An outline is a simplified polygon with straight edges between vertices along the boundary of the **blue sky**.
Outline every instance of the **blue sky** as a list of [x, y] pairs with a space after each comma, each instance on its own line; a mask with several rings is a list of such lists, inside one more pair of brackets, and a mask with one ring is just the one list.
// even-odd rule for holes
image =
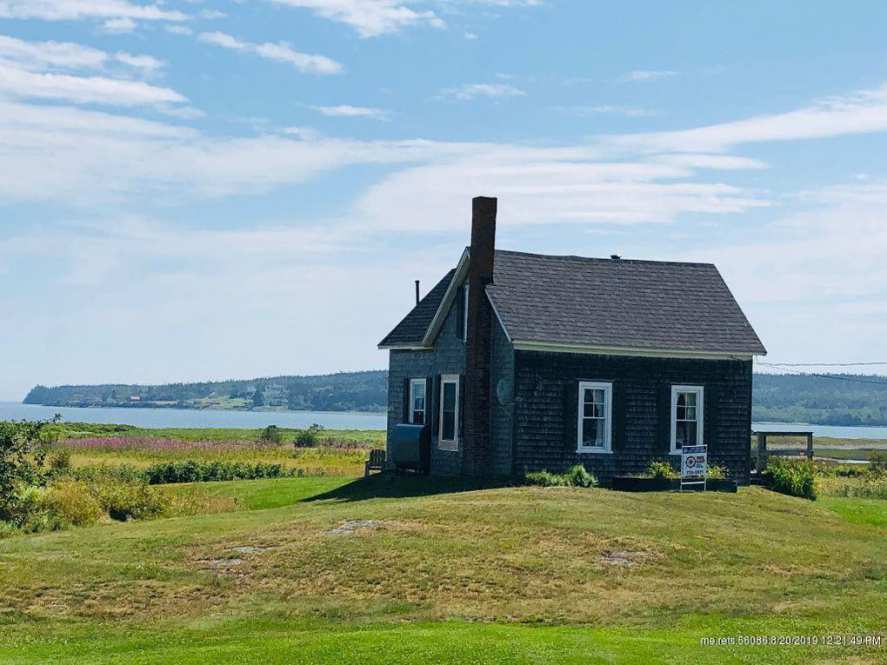
[[602, 3], [519, 0], [243, 0], [230, 2], [105, 0], [0, 0], [0, 303], [4, 322], [0, 348], [0, 399], [20, 399], [33, 383], [160, 382], [384, 367], [387, 359], [374, 345], [411, 305], [414, 278], [428, 288], [457, 260], [468, 235], [471, 196], [482, 194], [500, 197], [499, 247], [529, 251], [709, 261], [718, 265], [776, 362], [887, 361], [887, 10], [882, 3]]

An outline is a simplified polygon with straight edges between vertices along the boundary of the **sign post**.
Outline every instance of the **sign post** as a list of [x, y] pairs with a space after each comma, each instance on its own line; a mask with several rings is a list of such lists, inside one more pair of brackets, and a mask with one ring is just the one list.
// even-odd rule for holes
[[681, 480], [680, 487], [682, 492], [685, 486], [696, 485], [702, 485], [704, 491], [706, 487], [707, 453], [707, 445], [698, 445], [696, 446], [683, 446], [681, 450]]

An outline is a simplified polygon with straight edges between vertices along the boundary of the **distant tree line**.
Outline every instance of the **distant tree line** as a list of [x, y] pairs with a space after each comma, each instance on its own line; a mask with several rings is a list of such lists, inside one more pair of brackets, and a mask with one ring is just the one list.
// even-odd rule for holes
[[315, 376], [284, 376], [242, 380], [154, 385], [73, 385], [50, 387], [36, 385], [25, 398], [24, 403], [54, 406], [97, 407], [149, 407], [251, 409], [275, 409], [329, 411], [384, 411], [387, 407], [387, 371], [364, 371]]
[[[326, 411], [385, 411], [387, 407], [387, 371], [366, 371], [313, 376], [285, 376], [240, 380], [143, 386], [137, 385], [114, 385], [34, 387], [27, 396], [24, 403], [54, 406], [101, 406], [303, 410]], [[838, 374], [825, 377], [814, 375], [756, 374], [754, 378], [753, 417], [756, 421], [803, 422], [818, 424], [887, 426], [887, 377]]]
[[823, 376], [808, 374], [797, 375], [777, 374], [756, 374], [753, 379], [753, 419], [757, 421], [800, 422], [827, 425], [850, 426], [856, 425], [887, 426], [887, 377], [866, 375], [832, 374]]

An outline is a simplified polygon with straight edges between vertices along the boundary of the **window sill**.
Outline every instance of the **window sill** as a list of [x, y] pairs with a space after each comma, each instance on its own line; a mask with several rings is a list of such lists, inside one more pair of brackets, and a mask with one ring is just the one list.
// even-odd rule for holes
[[600, 448], [582, 447], [577, 448], [577, 453], [582, 454], [612, 454], [612, 449]]
[[450, 452], [458, 452], [459, 448], [459, 441], [439, 441], [437, 446], [439, 450]]

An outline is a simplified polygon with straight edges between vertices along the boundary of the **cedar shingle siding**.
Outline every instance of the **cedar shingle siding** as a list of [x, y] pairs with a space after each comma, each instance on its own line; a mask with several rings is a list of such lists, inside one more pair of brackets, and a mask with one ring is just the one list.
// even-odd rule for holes
[[[704, 440], [709, 447], [710, 463], [724, 465], [739, 482], [747, 482], [750, 462], [751, 362], [557, 354], [517, 351], [516, 358], [514, 449], [515, 473], [540, 470], [562, 471], [579, 462], [604, 481], [614, 475], [642, 472], [653, 459], [670, 460], [671, 385], [676, 384], [702, 385], [705, 389]], [[613, 381], [613, 406], [612, 453], [577, 453], [578, 403], [578, 383], [583, 380]], [[676, 465], [680, 459], [676, 456], [672, 460]]]

